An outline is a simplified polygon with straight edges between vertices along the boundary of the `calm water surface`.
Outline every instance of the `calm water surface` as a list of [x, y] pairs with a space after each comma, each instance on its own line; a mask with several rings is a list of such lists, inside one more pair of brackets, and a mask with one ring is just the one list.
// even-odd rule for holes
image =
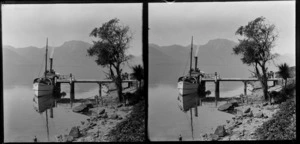
[[[205, 103], [201, 106], [198, 106], [198, 117], [195, 117], [194, 108], [192, 111], [192, 121], [190, 111], [184, 112], [179, 108], [177, 99], [178, 95], [178, 91], [175, 85], [156, 85], [152, 87], [150, 84], [149, 93], [149, 117], [148, 125], [150, 140], [155, 141], [178, 141], [178, 136], [182, 134], [183, 140], [199, 140], [201, 134], [209, 132], [213, 132], [217, 126], [225, 123], [227, 119], [232, 119], [233, 115], [226, 113], [218, 111], [216, 107], [214, 102], [210, 103]], [[239, 87], [226, 88], [225, 85], [220, 85], [221, 97], [239, 96], [243, 91], [242, 82]], [[206, 88], [212, 90], [212, 95], [214, 95], [214, 89], [212, 84], [208, 84]], [[218, 103], [219, 106], [223, 103]], [[247, 92], [250, 93], [250, 91]]]
[[[32, 87], [28, 86], [18, 86], [11, 88], [4, 88], [3, 96], [4, 98], [4, 142], [32, 142], [35, 135], [39, 142], [56, 141], [55, 136], [59, 134], [64, 134], [69, 132], [71, 128], [87, 118], [87, 116], [72, 112], [71, 104], [57, 104], [57, 106], [53, 108], [53, 118], [50, 118], [50, 111], [40, 113], [35, 110], [33, 101], [34, 95]], [[75, 98], [85, 98], [94, 96], [98, 93], [98, 89], [94, 89], [87, 92], [77, 92]], [[66, 98], [70, 98], [67, 90], [67, 94]], [[77, 105], [75, 104], [73, 107]]]

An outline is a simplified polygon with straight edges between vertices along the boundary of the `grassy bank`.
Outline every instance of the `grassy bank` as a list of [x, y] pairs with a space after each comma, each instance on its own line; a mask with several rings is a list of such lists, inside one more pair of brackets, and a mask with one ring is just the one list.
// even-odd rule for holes
[[279, 111], [275, 114], [274, 114], [273, 118], [266, 122], [259, 128], [256, 131], [258, 141], [259, 140], [295, 140], [296, 138], [296, 103], [294, 97], [295, 99], [295, 84], [292, 83], [287, 86], [288, 87], [284, 89], [279, 93], [276, 95], [281, 98], [279, 100], [284, 101], [279, 106]]
[[264, 123], [261, 127], [256, 130], [257, 138], [259, 140], [296, 140], [296, 106], [294, 101], [290, 99], [280, 105], [280, 110], [276, 113], [272, 119]]
[[134, 106], [132, 113], [130, 115], [126, 120], [119, 123], [118, 123], [116, 127], [109, 132], [109, 136], [108, 137], [109, 141], [120, 142], [138, 142], [145, 141], [145, 118], [146, 120], [145, 111], [145, 99]]

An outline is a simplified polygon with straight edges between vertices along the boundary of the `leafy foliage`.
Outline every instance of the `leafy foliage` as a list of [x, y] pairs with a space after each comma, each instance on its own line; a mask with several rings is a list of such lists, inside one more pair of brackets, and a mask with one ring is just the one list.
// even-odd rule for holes
[[132, 73], [134, 78], [139, 81], [138, 84], [138, 88], [141, 89], [142, 84], [141, 80], [142, 81], [143, 78], [144, 80], [144, 70], [142, 66], [141, 65], [137, 65], [132, 67], [133, 73]]
[[285, 88], [284, 87], [283, 91], [287, 98], [294, 98], [292, 97], [296, 96], [294, 92], [295, 92], [296, 86], [296, 84], [294, 83], [291, 83], [287, 84]]
[[142, 101], [140, 102], [134, 106], [134, 108], [129, 118], [122, 122], [118, 124], [117, 125], [114, 129], [110, 131], [109, 136], [110, 141], [119, 142], [140, 142], [145, 141], [145, 118], [146, 120], [145, 111], [146, 111], [145, 106], [145, 101]]
[[287, 83], [287, 78], [290, 78], [291, 77], [289, 69], [289, 66], [285, 63], [282, 64], [278, 66], [279, 70], [278, 73], [280, 76], [281, 77], [285, 80], [285, 88]]
[[274, 103], [279, 104], [282, 102], [286, 101], [288, 99], [295, 98], [295, 83], [290, 83], [280, 91], [279, 92], [273, 91], [269, 94], [273, 97], [271, 98], [274, 98]]
[[256, 130], [256, 135], [259, 140], [295, 140], [296, 138], [296, 115], [295, 117], [296, 111], [296, 106], [295, 102], [291, 99], [290, 99], [283, 103], [279, 106], [280, 110], [276, 113], [272, 119], [264, 123], [261, 127]]
[[259, 17], [254, 20], [249, 22], [246, 26], [243, 26], [239, 27], [235, 34], [244, 37], [243, 39], [239, 39], [239, 44], [233, 48], [233, 50], [234, 54], [242, 56], [241, 61], [242, 59], [242, 62], [250, 66], [251, 65], [255, 68], [255, 72], [252, 73], [260, 80], [260, 81], [263, 87], [265, 99], [267, 99], [267, 87], [268, 89], [267, 81], [268, 77], [267, 76], [267, 72], [268, 68], [266, 67], [266, 63], [273, 59], [277, 56], [277, 54], [273, 54], [272, 55], [271, 50], [274, 46], [275, 41], [277, 37], [277, 35], [275, 32], [275, 25], [265, 23], [265, 18], [263, 17]]
[[138, 81], [142, 81], [140, 80], [144, 79], [144, 70], [142, 66], [141, 65], [137, 65], [132, 67], [133, 73], [132, 73], [134, 78], [138, 80]]
[[133, 56], [127, 56], [125, 53], [126, 49], [128, 49], [129, 45], [130, 40], [131, 41], [132, 37], [129, 33], [129, 27], [127, 26], [123, 26], [119, 24], [119, 19], [115, 18], [106, 23], [105, 23], [99, 28], [94, 28], [90, 34], [91, 37], [99, 38], [101, 40], [97, 41], [93, 41], [94, 45], [90, 48], [88, 50], [88, 55], [91, 56], [97, 56], [96, 64], [104, 66], [108, 65], [112, 65], [116, 66], [119, 62], [120, 63], [124, 62], [128, 60]]
[[122, 70], [121, 65], [128, 60], [133, 57], [130, 55], [126, 55], [126, 51], [129, 47], [129, 43], [132, 38], [132, 37], [129, 32], [129, 27], [127, 26], [123, 26], [119, 24], [119, 19], [115, 18], [103, 24], [102, 25], [102, 26], [98, 28], [94, 28], [90, 34], [91, 37], [99, 38], [99, 40], [97, 41], [93, 41], [93, 46], [91, 47], [87, 50], [88, 56], [95, 56], [98, 58], [95, 60], [98, 65], [109, 68], [109, 73], [105, 73], [109, 76], [107, 77], [112, 79], [115, 83], [117, 87], [118, 91], [119, 101], [122, 101]]

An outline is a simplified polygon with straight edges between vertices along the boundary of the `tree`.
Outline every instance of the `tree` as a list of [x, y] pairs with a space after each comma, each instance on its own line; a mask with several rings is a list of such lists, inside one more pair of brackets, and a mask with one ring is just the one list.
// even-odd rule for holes
[[290, 78], [291, 76], [290, 77], [289, 66], [285, 63], [282, 64], [278, 66], [279, 69], [278, 74], [285, 80], [285, 84], [284, 88], [286, 88], [287, 82], [287, 78]]
[[144, 80], [144, 70], [142, 66], [141, 65], [137, 65], [132, 67], [133, 73], [132, 73], [134, 78], [138, 80], [139, 82], [138, 88], [139, 87], [141, 87], [141, 82], [143, 78]]
[[274, 59], [277, 55], [278, 54], [272, 54], [271, 52], [272, 48], [276, 45], [274, 43], [277, 38], [277, 34], [275, 32], [275, 25], [266, 23], [264, 17], [259, 17], [254, 20], [249, 22], [246, 26], [242, 26], [237, 30], [235, 34], [243, 37], [243, 39], [239, 39], [239, 44], [233, 48], [234, 54], [243, 56], [241, 58], [241, 59], [243, 63], [254, 67], [254, 72], [252, 72], [259, 80], [261, 83], [265, 100], [269, 98], [269, 102], [271, 100], [268, 95], [268, 87], [267, 82], [268, 78], [267, 75], [268, 69], [266, 65], [267, 63]]
[[123, 101], [122, 92], [122, 67], [125, 63], [127, 61], [133, 56], [129, 55], [126, 55], [126, 51], [129, 47], [129, 42], [131, 41], [132, 37], [130, 33], [129, 32], [129, 28], [128, 26], [124, 26], [119, 24], [119, 19], [115, 18], [103, 24], [102, 25], [102, 26], [98, 28], [94, 28], [90, 34], [90, 37], [100, 38], [99, 39], [98, 41], [93, 41], [93, 46], [88, 49], [87, 51], [89, 56], [94, 56], [98, 58], [94, 61], [101, 66], [109, 69], [109, 73], [105, 72], [108, 76], [108, 77], [112, 79], [116, 85], [117, 90], [118, 94], [119, 100], [121, 103]]

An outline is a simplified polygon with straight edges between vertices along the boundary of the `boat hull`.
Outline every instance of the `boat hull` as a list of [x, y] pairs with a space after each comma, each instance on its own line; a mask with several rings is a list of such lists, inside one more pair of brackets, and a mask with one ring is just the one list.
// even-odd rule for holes
[[53, 93], [54, 86], [52, 85], [48, 85], [41, 83], [34, 83], [33, 86], [33, 88], [35, 96], [39, 97], [42, 96], [54, 94]]
[[198, 85], [198, 83], [192, 83], [185, 81], [180, 81], [179, 80], [178, 85], [177, 87], [180, 95], [186, 95], [190, 94], [197, 93]]

